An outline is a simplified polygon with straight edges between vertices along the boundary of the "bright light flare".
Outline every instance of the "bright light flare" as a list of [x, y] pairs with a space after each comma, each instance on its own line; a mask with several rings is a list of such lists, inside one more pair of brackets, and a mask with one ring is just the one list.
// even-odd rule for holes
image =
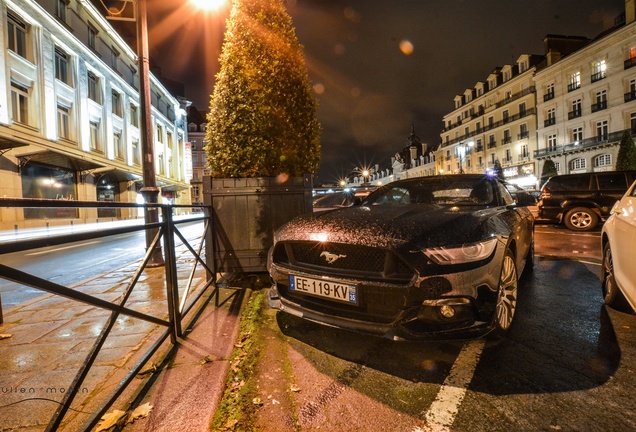
[[404, 39], [405, 40], [400, 41], [399, 46], [401, 52], [405, 55], [411, 55], [414, 51], [414, 47], [413, 43], [408, 40]]
[[227, 0], [191, 0], [189, 1], [199, 9], [206, 11], [216, 11], [220, 9], [225, 4]]

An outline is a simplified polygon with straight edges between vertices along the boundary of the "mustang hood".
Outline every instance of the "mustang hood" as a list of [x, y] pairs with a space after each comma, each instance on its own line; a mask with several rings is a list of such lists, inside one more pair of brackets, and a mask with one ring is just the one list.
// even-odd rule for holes
[[397, 248], [401, 245], [407, 244], [419, 247], [428, 247], [442, 244], [449, 245], [457, 245], [482, 239], [489, 231], [498, 231], [486, 225], [488, 219], [497, 209], [476, 209], [469, 207], [452, 207], [429, 204], [403, 206], [360, 206], [309, 215], [302, 216], [291, 221], [278, 230], [275, 240], [316, 240], [330, 242], [355, 244], [378, 247]]

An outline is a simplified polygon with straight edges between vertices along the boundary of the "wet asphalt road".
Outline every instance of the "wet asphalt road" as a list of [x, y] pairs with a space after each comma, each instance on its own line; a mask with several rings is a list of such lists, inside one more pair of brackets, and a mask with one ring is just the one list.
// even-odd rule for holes
[[536, 267], [532, 275], [522, 280], [516, 321], [508, 337], [500, 341], [395, 342], [315, 325], [285, 314], [276, 314], [277, 324], [284, 334], [296, 384], [305, 387], [304, 394], [294, 395], [300, 430], [401, 430], [414, 431], [617, 431], [636, 430], [636, 413], [633, 409], [633, 389], [636, 385], [636, 317], [633, 313], [605, 308], [600, 293], [600, 230], [586, 234], [574, 233], [560, 226], [536, 224]]

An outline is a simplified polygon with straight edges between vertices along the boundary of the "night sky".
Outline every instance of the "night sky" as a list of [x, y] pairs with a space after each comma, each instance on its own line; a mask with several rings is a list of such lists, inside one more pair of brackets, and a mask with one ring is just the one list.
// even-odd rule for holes
[[[615, 19], [624, 9], [624, 0], [287, 0], [288, 9], [304, 52], [310, 77], [319, 101], [318, 118], [322, 125], [322, 163], [318, 182], [335, 181], [357, 167], [379, 164], [383, 168], [388, 166], [391, 156], [404, 147], [412, 124], [417, 135], [430, 146], [438, 145], [443, 116], [453, 109], [453, 98], [486, 78], [495, 67], [514, 63], [521, 54], [544, 54], [543, 39], [548, 34], [594, 37], [613, 25]], [[186, 95], [200, 111], [207, 111], [218, 66], [217, 62], [229, 6], [217, 13], [196, 12], [185, 0], [155, 0], [149, 2], [151, 59], [162, 67], [163, 75], [186, 84]]]

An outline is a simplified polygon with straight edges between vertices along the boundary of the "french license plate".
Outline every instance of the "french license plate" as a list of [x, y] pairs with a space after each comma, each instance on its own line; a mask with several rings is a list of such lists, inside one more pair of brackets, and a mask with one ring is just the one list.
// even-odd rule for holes
[[302, 277], [294, 275], [289, 275], [289, 286], [291, 291], [305, 293], [311, 295], [343, 302], [351, 304], [357, 304], [357, 286], [351, 285], [317, 279]]

